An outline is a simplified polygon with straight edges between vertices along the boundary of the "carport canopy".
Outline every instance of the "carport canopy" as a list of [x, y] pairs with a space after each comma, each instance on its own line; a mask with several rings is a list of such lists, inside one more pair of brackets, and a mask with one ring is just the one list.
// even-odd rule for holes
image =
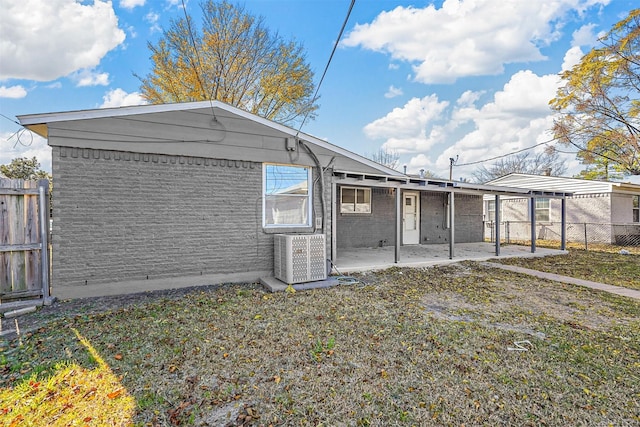
[[[337, 194], [337, 187], [342, 185], [376, 188], [391, 188], [395, 190], [395, 263], [399, 263], [400, 259], [402, 208], [401, 195], [403, 191], [424, 191], [446, 193], [449, 199], [449, 258], [453, 259], [455, 255], [455, 194], [477, 195], [481, 196], [494, 195], [496, 206], [500, 206], [500, 196], [510, 197], [529, 198], [529, 204], [531, 223], [531, 253], [535, 252], [536, 248], [535, 227], [535, 198], [550, 198], [561, 199], [561, 251], [566, 249], [566, 197], [574, 195], [570, 192], [539, 189], [527, 189], [515, 187], [480, 184], [425, 177], [381, 175], [335, 170], [333, 174], [332, 192], [335, 206]], [[334, 261], [337, 256], [337, 210], [333, 208], [331, 226], [331, 256]], [[496, 257], [500, 255], [500, 238], [499, 227], [496, 227], [495, 250]], [[500, 224], [500, 209], [495, 209], [495, 223]]]

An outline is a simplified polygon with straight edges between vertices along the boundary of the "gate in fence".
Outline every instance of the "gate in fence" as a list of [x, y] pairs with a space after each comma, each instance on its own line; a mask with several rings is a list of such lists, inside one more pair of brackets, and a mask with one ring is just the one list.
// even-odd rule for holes
[[49, 270], [49, 180], [32, 181], [16, 180], [0, 178], [0, 304], [27, 299], [40, 299], [46, 301], [50, 298]]

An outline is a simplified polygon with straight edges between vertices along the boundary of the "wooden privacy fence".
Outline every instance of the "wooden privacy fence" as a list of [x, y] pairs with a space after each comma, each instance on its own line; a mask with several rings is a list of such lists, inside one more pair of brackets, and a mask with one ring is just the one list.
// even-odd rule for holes
[[0, 178], [0, 304], [8, 301], [27, 298], [41, 298], [46, 300], [50, 297], [49, 270], [49, 180], [29, 181]]

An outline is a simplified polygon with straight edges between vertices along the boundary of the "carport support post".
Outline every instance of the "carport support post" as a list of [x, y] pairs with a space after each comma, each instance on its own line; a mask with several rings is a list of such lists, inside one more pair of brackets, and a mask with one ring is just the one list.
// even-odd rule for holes
[[536, 232], [535, 234], [536, 228], [536, 198], [532, 196], [530, 199], [530, 212], [531, 234], [531, 253], [535, 253], [536, 249]]
[[501, 241], [500, 232], [500, 196], [496, 194], [495, 197], [495, 206], [494, 204], [495, 212], [495, 225], [496, 223], [495, 230], [495, 255], [498, 256], [500, 255], [500, 239]]
[[[339, 206], [337, 198], [338, 198], [337, 184], [334, 182], [332, 182], [332, 194], [331, 198], [332, 202], [331, 209], [331, 262], [336, 264], [337, 260], [337, 210]], [[331, 265], [331, 270], [333, 267]], [[322, 231], [325, 232], [325, 230]]]
[[566, 196], [563, 196], [561, 200], [561, 248], [559, 248], [563, 251], [566, 250]]
[[49, 256], [48, 252], [49, 220], [49, 199], [48, 195], [49, 185], [49, 181], [45, 179], [38, 181], [39, 207], [40, 234], [41, 248], [40, 254], [41, 258], [41, 270], [42, 296], [46, 305], [51, 303], [49, 275]]
[[453, 259], [454, 255], [455, 226], [454, 218], [455, 218], [454, 196], [454, 192], [452, 190], [449, 194], [449, 207], [450, 205], [449, 214], [449, 259]]
[[396, 226], [395, 249], [395, 263], [400, 263], [400, 251], [401, 231], [402, 215], [401, 210], [402, 206], [401, 191], [400, 187], [396, 187], [395, 191], [396, 213]]

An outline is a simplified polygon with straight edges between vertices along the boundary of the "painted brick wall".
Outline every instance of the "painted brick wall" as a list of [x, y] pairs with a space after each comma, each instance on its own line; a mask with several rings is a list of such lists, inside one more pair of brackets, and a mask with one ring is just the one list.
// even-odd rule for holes
[[[603, 194], [576, 195], [572, 197], [568, 197], [566, 201], [566, 213], [567, 223], [611, 223], [611, 194], [601, 193]], [[509, 199], [505, 198], [501, 199], [502, 211], [501, 221], [529, 221], [529, 199], [525, 198]], [[561, 199], [550, 199], [550, 222], [561, 222]], [[488, 218], [489, 222], [494, 218]]]
[[[372, 210], [372, 214], [340, 214], [339, 197], [338, 196], [336, 225], [337, 227], [337, 244], [338, 248], [360, 247], [376, 247], [380, 245], [386, 246], [395, 244], [395, 194], [394, 189], [378, 188], [373, 188], [371, 196]], [[338, 195], [340, 194], [340, 189], [338, 186]]]
[[273, 236], [262, 231], [262, 163], [131, 153], [61, 147], [53, 147], [53, 174], [55, 178], [53, 237], [53, 284], [80, 285], [126, 280], [235, 272], [270, 271], [273, 267]]
[[[372, 215], [338, 214], [337, 219], [337, 238], [338, 248], [361, 247], [375, 247], [380, 245], [381, 241], [384, 246], [395, 245], [395, 197], [393, 189], [372, 189]], [[445, 203], [447, 197], [446, 193], [421, 192], [420, 205], [420, 229], [421, 233], [420, 242], [424, 244], [432, 244], [445, 243], [449, 241], [449, 232], [447, 228], [446, 215], [447, 210]], [[456, 242], [460, 243], [473, 242], [479, 242], [483, 240], [483, 233], [482, 196], [457, 195], [455, 199]]]
[[[421, 244], [440, 244], [449, 242], [449, 231], [446, 220], [448, 195], [444, 193], [422, 192], [421, 197]], [[456, 195], [454, 204], [455, 226], [455, 241], [458, 243], [479, 242], [483, 240], [482, 205], [482, 197], [470, 195]]]

